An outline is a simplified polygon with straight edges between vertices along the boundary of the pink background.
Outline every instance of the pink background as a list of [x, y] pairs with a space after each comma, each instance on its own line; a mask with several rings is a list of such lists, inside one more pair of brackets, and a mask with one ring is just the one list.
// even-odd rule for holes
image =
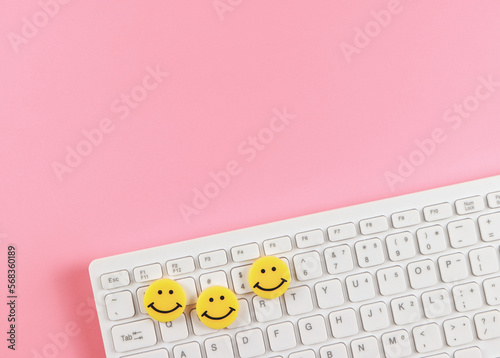
[[[472, 98], [482, 78], [500, 82], [500, 3], [496, 1], [400, 1], [398, 7], [386, 1], [257, 1], [219, 0], [231, 9], [219, 16], [212, 1], [68, 1], [55, 7], [53, 1], [46, 0], [53, 17], [44, 16], [38, 1], [4, 2], [0, 16], [0, 304], [1, 352], [6, 351], [6, 246], [12, 242], [18, 250], [18, 348], [12, 356], [33, 358], [45, 351], [47, 357], [104, 357], [87, 270], [92, 259], [449, 184], [499, 174], [500, 86], [479, 89], [481, 100]], [[211, 181], [210, 172], [223, 170], [230, 160], [238, 161], [242, 170], [197, 214], [184, 219], [178, 205], [191, 205], [196, 187], [201, 190]], [[85, 138], [81, 131], [96, 129], [105, 117], [113, 129], [76, 167], [58, 177], [53, 168], [55, 161], [65, 165], [67, 146], [75, 149]], [[170, 73], [122, 120], [112, 104], [143, 83], [149, 66]], [[296, 117], [250, 161], [240, 148], [249, 148], [249, 138], [268, 128], [275, 109], [285, 109]], [[399, 160], [411, 157], [419, 165], [392, 187], [385, 178], [387, 171], [398, 175]], [[429, 156], [418, 156], [416, 142], [429, 138], [436, 129], [443, 132], [434, 149], [427, 141]], [[397, 10], [384, 22], [385, 28], [375, 24], [373, 13], [389, 8]], [[472, 111], [458, 124], [453, 105], [465, 102]], [[357, 51], [349, 57], [342, 52], [341, 44]], [[41, 28], [29, 28], [25, 21], [35, 21]], [[356, 28], [374, 35], [363, 39]], [[51, 348], [59, 336], [57, 352]], [[146, 94], [138, 87], [135, 96]]]

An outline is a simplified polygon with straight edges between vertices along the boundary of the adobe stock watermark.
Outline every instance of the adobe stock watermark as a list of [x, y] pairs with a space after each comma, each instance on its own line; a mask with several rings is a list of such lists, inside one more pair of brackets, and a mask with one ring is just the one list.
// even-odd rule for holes
[[480, 76], [477, 84], [473, 92], [465, 97], [461, 102], [453, 104], [452, 107], [444, 111], [442, 118], [448, 127], [440, 126], [434, 128], [426, 138], [413, 140], [416, 148], [406, 156], [401, 155], [397, 157], [399, 164], [396, 171], [385, 171], [384, 177], [390, 189], [394, 192], [398, 184], [402, 183], [414, 173], [418, 167], [421, 167], [430, 156], [434, 154], [440, 144], [445, 142], [449, 137], [447, 133], [458, 130], [463, 124], [464, 120], [471, 119], [474, 112], [478, 110], [483, 102], [489, 99], [500, 87], [500, 81], [496, 81], [491, 73], [487, 76]]
[[178, 208], [185, 222], [189, 223], [192, 217], [200, 214], [202, 210], [206, 209], [212, 200], [220, 195], [221, 191], [228, 187], [231, 182], [232, 178], [242, 173], [244, 164], [253, 162], [258, 157], [259, 153], [265, 150], [275, 139], [277, 135], [285, 130], [290, 124], [292, 119], [295, 119], [296, 115], [287, 112], [286, 106], [281, 111], [275, 108], [272, 111], [274, 115], [270, 120], [267, 126], [259, 130], [256, 135], [251, 135], [239, 143], [237, 150], [238, 154], [243, 157], [243, 160], [233, 159], [228, 161], [223, 169], [215, 172], [211, 171], [208, 175], [210, 180], [200, 188], [193, 188], [193, 194], [190, 205], [185, 203], [179, 204]]
[[30, 16], [24, 17], [21, 19], [22, 23], [19, 32], [8, 32], [7, 37], [15, 53], [19, 53], [20, 45], [25, 45], [38, 34], [39, 30], [47, 26], [50, 20], [59, 14], [62, 5], [68, 4], [71, 0], [39, 0], [38, 3], [40, 9], [35, 12]]
[[213, 3], [214, 8], [221, 21], [225, 21], [225, 13], [230, 12], [232, 12], [243, 3], [243, 0], [214, 0]]
[[[93, 151], [97, 147], [103, 142], [105, 136], [115, 131], [116, 126], [112, 120], [106, 117], [101, 119], [95, 127], [90, 129], [83, 129], [81, 132], [82, 135], [80, 141], [74, 146], [66, 145], [66, 154], [63, 161], [52, 161], [52, 168], [59, 182], [63, 181], [65, 175], [73, 172], [79, 166], [83, 163], [84, 158], [88, 157]], [[112, 101], [110, 105], [110, 111], [115, 114], [122, 120], [126, 119], [134, 109], [147, 99], [150, 92], [158, 88], [159, 86], [168, 75], [168, 73], [161, 71], [159, 64], [154, 68], [149, 66], [144, 70], [147, 72], [144, 76], [140, 84], [133, 87], [126, 93], [122, 93], [120, 97]]]

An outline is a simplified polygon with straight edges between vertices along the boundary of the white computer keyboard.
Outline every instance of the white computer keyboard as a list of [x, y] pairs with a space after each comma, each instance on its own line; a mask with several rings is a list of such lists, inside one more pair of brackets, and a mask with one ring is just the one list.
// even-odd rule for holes
[[[500, 358], [500, 176], [484, 179], [334, 210], [216, 235], [95, 260], [90, 264], [90, 275], [107, 358], [228, 358], [232, 357], [345, 358], [406, 357]], [[185, 288], [188, 306], [179, 318], [169, 323], [156, 322], [147, 315], [142, 302], [145, 290], [153, 280], [166, 277], [176, 280]], [[223, 285], [234, 291], [239, 299], [239, 312], [236, 321], [226, 329], [214, 330], [202, 325], [195, 312], [195, 304], [200, 291], [212, 285]], [[251, 263], [263, 255], [273, 255], [287, 260], [292, 276], [290, 287], [281, 297], [271, 300], [262, 299], [251, 291], [246, 279]]]

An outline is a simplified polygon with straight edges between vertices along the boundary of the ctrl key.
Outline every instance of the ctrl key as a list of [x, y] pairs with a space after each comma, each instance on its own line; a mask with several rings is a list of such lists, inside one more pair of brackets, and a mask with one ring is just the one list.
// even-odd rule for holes
[[152, 319], [145, 319], [139, 321], [113, 326], [111, 330], [112, 339], [114, 344], [115, 350], [120, 353], [152, 346], [157, 343], [157, 339]]

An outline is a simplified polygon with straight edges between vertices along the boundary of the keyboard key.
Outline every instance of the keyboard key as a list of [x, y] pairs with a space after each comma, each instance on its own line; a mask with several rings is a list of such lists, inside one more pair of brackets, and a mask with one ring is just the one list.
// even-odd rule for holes
[[256, 259], [260, 257], [260, 253], [258, 244], [256, 243], [250, 243], [252, 244], [248, 244], [234, 247], [231, 250], [232, 258], [234, 262], [241, 262]]
[[310, 312], [313, 310], [313, 306], [311, 294], [310, 290], [308, 286], [299, 286], [301, 287], [290, 288], [284, 293], [284, 297], [288, 314], [291, 315], [298, 315], [304, 313]]
[[305, 350], [303, 351], [291, 353], [288, 357], [289, 358], [316, 358], [315, 352], [312, 350]]
[[158, 349], [160, 350], [156, 350], [137, 354], [126, 356], [126, 358], [169, 358], [169, 355], [167, 350], [163, 349]]
[[223, 335], [225, 336], [216, 337], [205, 340], [205, 349], [207, 354], [207, 358], [222, 358], [233, 357], [234, 355], [230, 337], [227, 335]]
[[193, 329], [195, 335], [200, 336], [217, 332], [219, 331], [208, 327], [201, 322], [198, 317], [196, 312], [196, 308], [190, 311], [190, 316]]
[[124, 270], [114, 272], [110, 273], [101, 275], [101, 282], [102, 288], [107, 290], [126, 286], [130, 284], [130, 279], [128, 271]]
[[227, 256], [225, 251], [223, 250], [218, 250], [210, 252], [201, 254], [198, 257], [199, 263], [201, 268], [203, 269], [207, 269], [225, 265], [227, 264]]
[[487, 340], [500, 337], [500, 313], [497, 309], [485, 312], [476, 314], [474, 317], [477, 335], [480, 340]]
[[488, 279], [483, 282], [483, 286], [486, 300], [487, 304], [492, 306], [500, 304], [500, 277], [496, 277], [494, 278]]
[[466, 317], [460, 317], [458, 318], [450, 319], [443, 322], [443, 326], [445, 334], [446, 341], [448, 345], [453, 347], [456, 346], [471, 343], [474, 339], [473, 333], [470, 320]]
[[350, 222], [350, 223], [341, 224], [339, 225], [331, 226], [327, 229], [329, 240], [333, 242], [338, 241], [354, 238], [355, 237], [357, 233], [356, 231], [356, 227], [354, 223]]
[[111, 334], [115, 350], [120, 353], [127, 352], [133, 350], [149, 347], [154, 345], [157, 343], [157, 339], [153, 322], [150, 318], [138, 321], [118, 325], [111, 328]]
[[479, 284], [472, 282], [470, 283], [464, 284], [453, 287], [452, 291], [455, 304], [455, 307], [458, 312], [465, 312], [477, 309], [483, 306], [483, 302], [481, 296]]
[[249, 330], [243, 331], [237, 333], [235, 337], [238, 350], [241, 358], [251, 358], [260, 356], [265, 355], [266, 349], [262, 332], [260, 329], [253, 329]]
[[157, 264], [154, 264], [138, 267], [133, 270], [135, 282], [145, 282], [155, 280], [162, 278], [163, 274], [161, 265], [159, 263], [155, 263]]
[[159, 323], [161, 335], [164, 342], [170, 343], [173, 342], [188, 338], [188, 330], [187, 326], [186, 317], [184, 313], [173, 321], [169, 322], [161, 322]]
[[443, 343], [440, 329], [438, 325], [434, 323], [418, 326], [413, 329], [413, 334], [415, 347], [418, 353], [425, 353], [437, 350], [443, 347]]
[[404, 325], [417, 322], [421, 319], [421, 315], [419, 306], [419, 302], [415, 296], [410, 295], [394, 299], [391, 302], [391, 309], [393, 314], [394, 322], [398, 325]]
[[332, 275], [350, 271], [354, 268], [350, 246], [346, 245], [337, 246], [325, 249], [324, 254], [327, 269], [328, 273]]
[[443, 228], [439, 225], [435, 225], [417, 230], [417, 237], [420, 251], [423, 255], [427, 255], [444, 251], [447, 247], [446, 240]]
[[315, 287], [316, 297], [318, 302], [318, 306], [323, 309], [330, 308], [342, 305], [345, 301], [341, 282], [337, 279], [332, 279], [330, 280], [324, 281], [316, 283]]
[[385, 357], [390, 358], [401, 358], [410, 356], [412, 353], [411, 344], [408, 332], [405, 330], [398, 330], [392, 332], [386, 333], [382, 335], [382, 343], [385, 353]]
[[167, 261], [166, 266], [168, 275], [173, 276], [194, 272], [195, 268], [195, 263], [193, 258], [191, 257], [183, 257], [185, 258], [181, 258]]
[[363, 235], [369, 235], [382, 232], [388, 230], [389, 226], [387, 218], [384, 216], [377, 216], [379, 217], [375, 217], [367, 219], [361, 220], [359, 224], [360, 226], [360, 230]]
[[455, 201], [455, 205], [457, 213], [457, 214], [462, 215], [463, 215], [476, 212], [483, 210], [484, 210], [485, 207], [483, 198], [480, 196], [473, 196]]
[[279, 298], [272, 299], [270, 300], [262, 298], [258, 296], [254, 296], [252, 301], [255, 313], [255, 316], [258, 322], [266, 322], [281, 318], [282, 316], [282, 312], [280, 300]]
[[325, 346], [320, 349], [320, 358], [349, 358], [346, 346], [342, 343], [336, 343], [338, 344], [333, 344]]
[[448, 292], [444, 289], [438, 289], [423, 293], [421, 298], [424, 310], [424, 313], [426, 317], [431, 319], [445, 316], [451, 314], [452, 310], [450, 299]]
[[351, 309], [345, 309], [343, 310], [335, 311], [330, 313], [329, 316], [330, 325], [334, 338], [342, 338], [354, 335], [356, 335], [359, 331], [355, 310]]
[[456, 351], [454, 354], [454, 358], [482, 358], [483, 356], [480, 349], [477, 347], [471, 347], [469, 348], [461, 349]]
[[323, 316], [319, 315], [308, 317], [300, 319], [297, 324], [298, 326], [300, 336], [302, 343], [306, 346], [323, 342], [327, 340], [327, 334], [325, 322]]
[[463, 220], [455, 221], [448, 224], [448, 232], [451, 246], [455, 248], [460, 248], [473, 245], [478, 241], [478, 237], [476, 233], [475, 223], [470, 219], [465, 219]]
[[372, 239], [359, 241], [355, 244], [356, 256], [357, 254], [358, 265], [363, 268], [375, 266], [384, 263], [385, 259], [382, 244], [379, 238], [374, 238]]
[[275, 238], [273, 239], [265, 240], [263, 244], [265, 254], [268, 255], [274, 255], [291, 251], [292, 250], [292, 246], [290, 237], [286, 236]]
[[454, 253], [456, 254], [447, 255], [439, 257], [438, 264], [441, 276], [442, 281], [447, 283], [462, 280], [469, 276], [466, 259], [464, 255], [460, 253]]
[[375, 297], [375, 291], [371, 274], [367, 273], [363, 273], [359, 274], [346, 277], [346, 283], [349, 299], [353, 302], [358, 302], [370, 299]]
[[490, 193], [487, 195], [488, 206], [491, 208], [495, 208], [500, 207], [500, 191], [496, 192]]
[[248, 277], [251, 265], [247, 265], [245, 266], [237, 267], [231, 270], [231, 276], [233, 283], [234, 291], [238, 294], [242, 294], [252, 292], [252, 290], [248, 282]]
[[195, 342], [190, 342], [192, 343], [183, 344], [175, 346], [173, 350], [174, 358], [202, 358], [202, 356], [200, 348], [199, 343]]
[[472, 272], [475, 276], [481, 276], [489, 274], [499, 272], [499, 262], [497, 252], [497, 250], [490, 246], [478, 249], [469, 251], [469, 258], [471, 266]]
[[448, 203], [440, 203], [442, 204], [438, 204], [430, 206], [424, 207], [423, 211], [425, 220], [429, 222], [445, 219], [451, 217], [453, 213], [452, 206]]
[[305, 253], [296, 255], [293, 257], [293, 261], [298, 281], [304, 281], [316, 278], [321, 277], [323, 273], [320, 257], [318, 252], [314, 251], [312, 251]]
[[418, 210], [414, 209], [410, 210], [409, 210], [396, 213], [392, 214], [391, 218], [394, 228], [402, 228], [411, 226], [419, 224], [421, 221], [420, 214]]
[[324, 236], [322, 230], [318, 229], [314, 230], [300, 233], [296, 234], [295, 238], [296, 242], [298, 248], [306, 248], [323, 244], [324, 242]]
[[377, 278], [379, 289], [381, 294], [385, 296], [392, 295], [405, 292], [407, 288], [404, 271], [400, 266], [396, 266], [384, 269], [377, 270]]
[[491, 241], [500, 240], [500, 211], [495, 213], [481, 216], [478, 219], [479, 227], [482, 240], [487, 242]]
[[135, 315], [135, 311], [133, 302], [132, 293], [129, 291], [122, 291], [120, 292], [114, 293], [106, 295], [105, 302], [107, 313], [109, 320], [114, 321], [132, 317]]
[[149, 286], [144, 286], [146, 287], [141, 287], [137, 289], [136, 293], [139, 305], [140, 311], [143, 314], [147, 314], [147, 312], [144, 305], [144, 299], [145, 293], [148, 287]]
[[388, 235], [386, 238], [386, 244], [389, 256], [392, 261], [397, 261], [404, 260], [412, 258], [416, 255], [415, 245], [413, 235], [409, 232], [403, 232], [396, 234]]
[[270, 325], [267, 329], [267, 333], [271, 350], [275, 352], [294, 348], [297, 344], [296, 340], [293, 326], [291, 322], [284, 322], [274, 325]]
[[198, 295], [194, 278], [188, 277], [187, 278], [176, 280], [183, 288], [185, 292], [186, 296], [186, 304], [188, 305], [195, 304], [198, 296]]
[[217, 271], [213, 272], [201, 275], [199, 279], [201, 288], [202, 291], [210, 287], [215, 286], [222, 286], [228, 288], [229, 288], [227, 280], [226, 273], [223, 271]]
[[383, 329], [389, 327], [390, 323], [386, 305], [382, 302], [376, 302], [376, 303], [365, 305], [360, 307], [360, 315], [364, 330], [369, 332]]
[[351, 349], [353, 354], [353, 358], [371, 358], [380, 356], [379, 350], [379, 346], [376, 337], [364, 337], [366, 338], [356, 339], [351, 342]]
[[429, 260], [420, 261], [408, 264], [407, 268], [410, 280], [410, 284], [412, 288], [417, 289], [433, 286], [437, 283], [437, 276], [435, 268], [433, 261]]
[[238, 314], [234, 322], [229, 326], [227, 327], [230, 329], [248, 326], [251, 322], [251, 318], [249, 306], [248, 301], [245, 299], [240, 299], [238, 300], [239, 304], [239, 309]]

